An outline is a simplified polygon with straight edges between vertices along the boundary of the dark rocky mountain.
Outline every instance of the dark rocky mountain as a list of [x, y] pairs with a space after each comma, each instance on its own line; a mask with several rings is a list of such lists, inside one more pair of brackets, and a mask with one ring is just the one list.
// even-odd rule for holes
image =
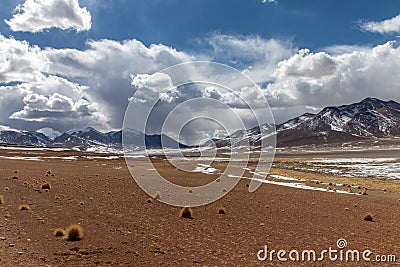
[[19, 131], [6, 130], [4, 131], [0, 131], [0, 143], [13, 144], [31, 146], [43, 146], [49, 144], [51, 141], [48, 137], [41, 133], [24, 131], [19, 132]]
[[[276, 135], [269, 131], [260, 132], [260, 127], [256, 127], [248, 130], [242, 130], [238, 131], [231, 136], [218, 140], [213, 140], [219, 148], [227, 145], [230, 141], [234, 143], [247, 141], [253, 146], [260, 146], [263, 139], [274, 135], [277, 139], [277, 147], [294, 146], [315, 144], [340, 143], [360, 140], [393, 137], [400, 137], [400, 104], [394, 101], [384, 101], [374, 98], [366, 98], [360, 102], [352, 104], [325, 108], [316, 114], [307, 113], [276, 126]], [[262, 125], [261, 127], [266, 127], [270, 129], [272, 125]]]
[[122, 137], [124, 134], [124, 141], [129, 144], [132, 148], [143, 148], [145, 143], [147, 148], [159, 148], [163, 147], [172, 148], [185, 148], [186, 146], [177, 142], [165, 135], [146, 135], [138, 131], [132, 130], [125, 130], [123, 135], [123, 130], [103, 133], [91, 127], [87, 127], [82, 129], [73, 129], [63, 133], [53, 139], [53, 140], [41, 133], [22, 131], [13, 131], [9, 130], [5, 131], [0, 131], [0, 143], [12, 144], [13, 145], [36, 146], [72, 148], [77, 148], [81, 150], [84, 150], [100, 148], [109, 148], [122, 149]]

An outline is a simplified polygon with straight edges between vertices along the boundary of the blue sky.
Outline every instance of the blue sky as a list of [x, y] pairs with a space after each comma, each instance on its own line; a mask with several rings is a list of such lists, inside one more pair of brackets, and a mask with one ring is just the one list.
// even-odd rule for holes
[[34, 130], [48, 126], [60, 131], [76, 127], [93, 126], [102, 130], [116, 129], [120, 127], [128, 100], [137, 88], [135, 77], [144, 74], [148, 75], [178, 63], [200, 60], [208, 60], [227, 64], [238, 69], [250, 77], [260, 86], [272, 109], [278, 123], [305, 112], [315, 112], [327, 105], [337, 105], [358, 101], [367, 96], [398, 100], [400, 50], [396, 42], [400, 35], [400, 2], [389, 0], [378, 1], [360, 0], [330, 0], [322, 1], [300, 0], [293, 1], [233, 0], [228, 1], [200, 0], [185, 1], [181, 0], [57, 0], [49, 1], [37, 0], [3, 0], [0, 12], [0, 62], [3, 66], [0, 70], [0, 124], [4, 128], [13, 128]]
[[[363, 20], [380, 21], [396, 16], [400, 10], [400, 2], [388, 0], [379, 1], [351, 0], [327, 0], [320, 3], [314, 0], [280, 1], [276, 4], [272, 3], [264, 3], [260, 0], [232, 0], [228, 1], [196, 0], [187, 1], [177, 0], [162, 1], [158, 0], [134, 0], [130, 1], [122, 0], [103, 0], [101, 1], [80, 1], [82, 6], [87, 6], [92, 16], [92, 28], [88, 31], [83, 32], [52, 30], [43, 33], [35, 34], [11, 31], [7, 24], [3, 20], [0, 26], [0, 32], [6, 36], [11, 35], [20, 40], [28, 40], [32, 43], [42, 46], [84, 48], [87, 39], [111, 39], [116, 40], [137, 39], [147, 45], [155, 43], [161, 43], [182, 50], [192, 50], [201, 49], [196, 40], [215, 32], [227, 34], [258, 35], [267, 39], [272, 38], [291, 40], [299, 47], [304, 47], [314, 50], [320, 50], [327, 46], [340, 44], [355, 45], [374, 45], [393, 39], [393, 34], [383, 35], [359, 31], [358, 22]], [[0, 10], [0, 14], [3, 19], [8, 19], [12, 17], [13, 8], [25, 1], [2, 0], [4, 7]]]

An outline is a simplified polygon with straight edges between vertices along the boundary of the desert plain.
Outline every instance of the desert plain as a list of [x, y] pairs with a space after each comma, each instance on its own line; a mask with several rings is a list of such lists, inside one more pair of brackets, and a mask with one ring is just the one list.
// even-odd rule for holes
[[[0, 194], [3, 198], [0, 208], [0, 266], [277, 266], [393, 266], [400, 263], [400, 185], [396, 179], [350, 176], [304, 168], [296, 168], [311, 158], [335, 159], [347, 153], [310, 153], [278, 152], [267, 183], [251, 194], [248, 190], [249, 180], [244, 178], [224, 197], [208, 205], [192, 208], [193, 219], [179, 217], [181, 208], [167, 205], [148, 195], [135, 183], [121, 154], [98, 154], [68, 150], [33, 149], [4, 147], [0, 151]], [[347, 241], [346, 249], [372, 252], [370, 261], [333, 261], [326, 258], [322, 261], [279, 261], [276, 255], [271, 260], [259, 261], [257, 254], [267, 246], [270, 251], [314, 250], [318, 253], [329, 248], [338, 249], [337, 242], [340, 238]], [[154, 168], [165, 174], [176, 184], [196, 186], [217, 179], [217, 173], [198, 172], [193, 174], [178, 171], [163, 158], [153, 158]], [[71, 224], [78, 224], [82, 227], [81, 240], [69, 241], [64, 237], [57, 237], [54, 233], [56, 228], [66, 229]], [[395, 262], [377, 262], [375, 255], [398, 256]], [[223, 168], [224, 163], [220, 162], [212, 166], [217, 170]], [[349, 157], [359, 158], [367, 154], [363, 152]], [[372, 215], [372, 221], [363, 220], [366, 214]], [[138, 157], [135, 161], [139, 166], [145, 159]], [[373, 159], [377, 151], [367, 153]], [[42, 188], [44, 183], [49, 183], [50, 189]], [[28, 206], [28, 210], [20, 210], [22, 204]], [[250, 165], [247, 172], [254, 171]]]

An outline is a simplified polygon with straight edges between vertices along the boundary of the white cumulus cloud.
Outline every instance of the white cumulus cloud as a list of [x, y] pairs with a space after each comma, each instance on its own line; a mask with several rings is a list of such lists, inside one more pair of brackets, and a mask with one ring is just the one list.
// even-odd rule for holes
[[12, 31], [33, 32], [41, 32], [47, 29], [54, 28], [58, 28], [64, 30], [72, 29], [78, 31], [76, 32], [91, 30], [91, 13], [84, 7], [80, 7], [78, 0], [27, 0], [22, 4], [17, 6], [14, 14], [12, 18], [4, 21], [8, 24]]
[[362, 22], [360, 24], [361, 29], [366, 31], [378, 33], [383, 34], [396, 33], [400, 33], [400, 14], [396, 16], [386, 20], [376, 22], [372, 21]]
[[47, 60], [41, 53], [41, 49], [37, 46], [30, 46], [28, 42], [15, 40], [14, 38], [7, 38], [0, 34], [0, 82], [6, 83], [11, 82], [36, 81], [42, 78], [43, 76], [42, 72], [46, 71], [47, 67]]
[[278, 4], [278, 1], [274, 0], [262, 0], [262, 3], [269, 3]]
[[400, 48], [395, 46], [395, 42], [388, 42], [388, 43], [367, 49], [358, 50], [337, 55], [330, 55], [323, 52], [317, 53], [311, 53], [308, 51], [302, 50], [297, 54], [290, 58], [279, 63], [275, 75], [277, 79], [266, 87], [265, 93], [272, 106], [279, 107], [285, 107], [305, 105], [312, 107], [322, 107], [330, 105], [337, 105], [359, 101], [366, 97], [375, 97], [383, 99], [388, 99], [399, 100], [398, 93], [400, 89], [398, 82], [400, 65]]
[[226, 34], [213, 34], [206, 39], [207, 44], [213, 49], [210, 54], [212, 59], [217, 62], [224, 62], [242, 71], [257, 83], [269, 80], [275, 70], [277, 63], [284, 59], [286, 59], [296, 52], [296, 48], [292, 46], [291, 42], [274, 39], [266, 39], [256, 35], [254, 36], [228, 35]]
[[[126, 108], [135, 91], [156, 72], [176, 64], [206, 58], [219, 62], [226, 62], [262, 85], [264, 94], [276, 113], [278, 123], [297, 115], [303, 111], [313, 111], [328, 105], [336, 105], [358, 101], [368, 96], [386, 99], [400, 100], [398, 95], [399, 89], [400, 49], [393, 41], [373, 47], [341, 46], [328, 47], [324, 52], [313, 52], [307, 49], [298, 49], [292, 46], [290, 42], [262, 38], [258, 36], [242, 36], [215, 34], [205, 39], [201, 45], [209, 49], [205, 54], [197, 54], [177, 50], [172, 47], [160, 44], [147, 46], [137, 40], [113, 41], [115, 40], [89, 40], [85, 49], [62, 49], [38, 47], [0, 34], [0, 125], [8, 125], [13, 128], [23, 128], [34, 129], [50, 127], [59, 131], [91, 125], [101, 130], [117, 129], [121, 127]], [[246, 112], [246, 108], [241, 98], [257, 107], [262, 102], [253, 87], [242, 86], [231, 92], [209, 85], [205, 87], [183, 87], [161, 96], [165, 103], [165, 110], [160, 107], [159, 126], [172, 105], [197, 97], [214, 99], [231, 106], [244, 117], [252, 118]], [[156, 81], [149, 90], [137, 96], [142, 104], [147, 100], [160, 97], [158, 87], [171, 84], [167, 77]], [[180, 113], [180, 120], [184, 119], [183, 115], [192, 115], [205, 106], [199, 105], [188, 107]], [[219, 111], [212, 115], [222, 119], [233, 117], [227, 113]]]
[[[42, 48], [30, 45], [27, 41], [20, 41], [0, 35], [0, 62], [4, 63], [0, 65], [0, 124], [33, 129], [40, 127], [51, 127], [60, 131], [90, 125], [102, 130], [106, 130], [120, 128], [127, 104], [135, 89], [131, 85], [131, 74], [146, 73], [150, 74], [175, 64], [193, 60], [194, 58], [188, 54], [164, 45], [152, 45], [148, 47], [136, 40], [117, 41], [107, 40], [90, 41], [85, 50], [68, 49]], [[56, 120], [59, 116], [64, 116], [63, 120]], [[39, 106], [41, 99], [45, 105]], [[37, 98], [38, 102], [30, 101]], [[63, 109], [55, 109], [63, 106]]]

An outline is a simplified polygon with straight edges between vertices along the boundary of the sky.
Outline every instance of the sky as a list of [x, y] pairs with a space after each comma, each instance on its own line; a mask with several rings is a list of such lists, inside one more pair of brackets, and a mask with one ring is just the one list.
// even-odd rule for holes
[[[121, 128], [126, 108], [137, 90], [139, 81], [175, 64], [197, 61], [210, 61], [225, 64], [238, 70], [250, 78], [258, 85], [272, 110], [277, 124], [306, 112], [317, 112], [325, 106], [347, 104], [359, 101], [366, 97], [375, 97], [385, 100], [400, 101], [400, 49], [397, 42], [400, 37], [400, 1], [344, 0], [313, 1], [309, 0], [189, 0], [129, 0], [1, 0], [0, 17], [0, 129], [34, 130], [49, 127], [61, 132], [73, 128], [92, 126], [103, 131]], [[179, 100], [190, 98], [189, 92], [193, 92], [205, 98], [209, 97], [210, 88], [197, 88], [196, 90], [176, 91], [174, 97]], [[219, 90], [214, 97], [227, 104], [227, 94]], [[253, 91], [241, 88], [240, 94], [251, 97]], [[241, 114], [247, 114], [243, 108], [232, 106]]]

